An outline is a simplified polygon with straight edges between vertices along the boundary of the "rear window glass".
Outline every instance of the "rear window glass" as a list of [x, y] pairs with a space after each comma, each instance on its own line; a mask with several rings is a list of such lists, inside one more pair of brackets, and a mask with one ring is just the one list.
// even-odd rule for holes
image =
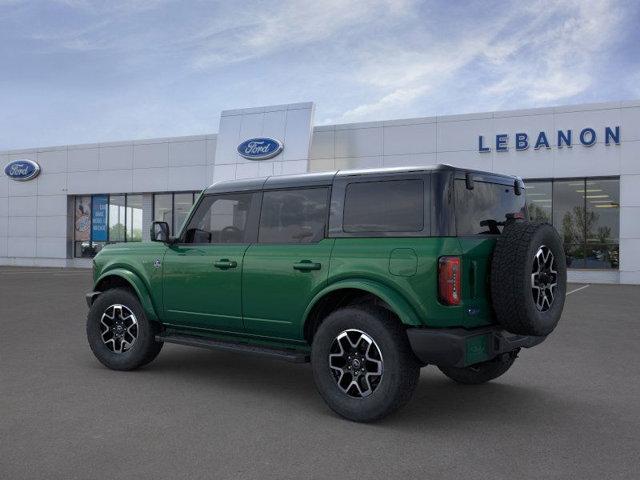
[[493, 234], [500, 234], [508, 214], [520, 214], [525, 215], [525, 195], [515, 195], [514, 188], [510, 186], [475, 181], [473, 190], [467, 190], [465, 180], [456, 180], [455, 186], [456, 206], [456, 226], [458, 235]]
[[401, 180], [349, 183], [346, 188], [343, 221], [343, 232], [415, 232], [422, 231], [424, 227], [424, 182], [420, 178], [410, 180]]

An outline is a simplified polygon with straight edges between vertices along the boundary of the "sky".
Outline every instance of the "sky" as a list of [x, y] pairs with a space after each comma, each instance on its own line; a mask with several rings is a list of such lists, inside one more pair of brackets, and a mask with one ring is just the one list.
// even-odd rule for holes
[[226, 109], [310, 101], [316, 102], [315, 125], [623, 100], [640, 99], [640, 1], [566, 1], [342, 0], [210, 1], [170, 0], [60, 0], [34, 1], [0, 0], [0, 150], [45, 146], [212, 133], [217, 132], [220, 112]]

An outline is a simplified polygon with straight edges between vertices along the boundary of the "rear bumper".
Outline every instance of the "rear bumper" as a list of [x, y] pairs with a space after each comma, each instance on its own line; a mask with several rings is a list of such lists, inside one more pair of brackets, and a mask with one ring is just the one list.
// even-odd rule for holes
[[418, 359], [425, 364], [431, 364], [449, 367], [464, 367], [493, 359], [499, 355], [523, 348], [529, 348], [539, 344], [545, 340], [546, 336], [531, 336], [515, 335], [507, 332], [498, 327], [483, 327], [474, 329], [453, 328], [447, 329], [413, 328], [407, 329], [407, 333], [412, 350]]

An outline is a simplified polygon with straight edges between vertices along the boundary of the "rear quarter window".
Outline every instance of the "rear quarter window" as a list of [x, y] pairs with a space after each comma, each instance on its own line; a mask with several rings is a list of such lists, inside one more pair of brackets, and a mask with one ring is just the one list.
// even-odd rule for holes
[[525, 215], [525, 195], [516, 195], [512, 186], [476, 181], [472, 190], [466, 188], [465, 180], [455, 180], [455, 211], [457, 235], [500, 234], [508, 214], [520, 214]]
[[409, 180], [392, 180], [350, 183], [346, 187], [345, 194], [343, 220], [343, 231], [349, 233], [376, 232], [418, 232], [424, 229], [425, 208], [424, 195], [424, 181], [420, 179], [411, 179]]

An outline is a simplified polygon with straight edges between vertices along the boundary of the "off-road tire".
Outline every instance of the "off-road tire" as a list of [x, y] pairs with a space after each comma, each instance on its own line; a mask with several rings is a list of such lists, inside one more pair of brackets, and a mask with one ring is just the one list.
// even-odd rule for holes
[[[554, 330], [562, 314], [566, 293], [566, 260], [562, 242], [555, 228], [549, 224], [540, 224], [523, 221], [518, 221], [507, 225], [498, 239], [493, 254], [491, 266], [491, 294], [492, 302], [498, 322], [509, 332], [523, 335], [546, 336]], [[532, 289], [532, 270], [536, 268], [535, 258], [538, 251], [543, 247], [552, 253], [557, 274], [553, 275], [557, 284], [553, 292], [553, 301], [546, 311], [541, 311], [537, 306], [534, 297], [536, 290]]]
[[442, 373], [452, 380], [458, 383], [468, 385], [476, 385], [485, 383], [499, 377], [509, 370], [518, 355], [513, 353], [511, 354], [506, 354], [490, 361], [485, 362], [467, 367], [462, 368], [450, 367], [438, 367]]
[[[106, 290], [98, 296], [93, 303], [87, 316], [86, 331], [89, 345], [96, 358], [105, 366], [114, 370], [132, 370], [148, 364], [158, 355], [163, 346], [163, 342], [156, 342], [155, 337], [159, 327], [148, 320], [138, 299], [131, 291], [120, 288]], [[131, 348], [121, 353], [113, 353], [102, 339], [100, 322], [105, 311], [112, 305], [122, 305], [128, 308], [134, 314], [137, 321], [137, 337]]]
[[[400, 322], [385, 309], [372, 306], [360, 305], [342, 308], [331, 313], [321, 324], [313, 339], [311, 361], [315, 383], [320, 394], [331, 409], [338, 414], [350, 420], [358, 422], [369, 422], [381, 419], [398, 409], [409, 401], [417, 385], [419, 376], [420, 366], [411, 349], [404, 328]], [[380, 351], [382, 359], [382, 374], [376, 387], [367, 397], [355, 398], [350, 396], [339, 387], [333, 372], [329, 365], [329, 355], [338, 336], [348, 330], [357, 330], [363, 332], [374, 341]]]

